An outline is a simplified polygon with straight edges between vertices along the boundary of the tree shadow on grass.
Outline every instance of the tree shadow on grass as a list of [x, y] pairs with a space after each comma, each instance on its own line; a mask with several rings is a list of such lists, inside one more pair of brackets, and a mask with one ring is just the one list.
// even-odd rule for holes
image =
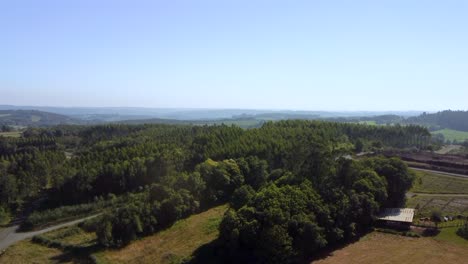
[[93, 259], [92, 254], [96, 253], [102, 249], [102, 246], [96, 244], [86, 247], [81, 247], [66, 249], [61, 249], [63, 250], [62, 254], [60, 254], [50, 258], [51, 262], [66, 263], [72, 262], [75, 263], [81, 263], [85, 264], [90, 263], [96, 263]]
[[222, 247], [219, 238], [209, 243], [203, 245], [196, 250], [193, 254], [191, 259], [186, 262], [189, 264], [207, 264], [226, 263], [230, 263], [229, 258], [225, 251]]
[[[255, 263], [253, 256], [246, 256], [241, 253], [237, 256], [231, 252], [230, 255], [228, 252], [223, 246], [220, 240], [218, 239], [211, 242], [200, 247], [193, 253], [192, 258], [184, 263], [193, 264], [207, 264], [224, 263]], [[341, 249], [349, 245], [359, 241], [362, 237], [373, 231], [371, 230], [363, 233], [359, 236], [353, 239], [345, 241], [344, 242], [327, 247], [321, 250], [313, 256], [303, 259], [297, 259], [292, 261], [292, 263], [304, 264], [328, 258], [328, 257], [333, 256], [333, 252], [337, 250]], [[239, 259], [243, 260], [239, 262]]]

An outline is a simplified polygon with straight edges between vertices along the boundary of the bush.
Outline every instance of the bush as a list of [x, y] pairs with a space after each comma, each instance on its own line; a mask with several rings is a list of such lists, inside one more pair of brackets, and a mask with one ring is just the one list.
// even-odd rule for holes
[[0, 207], [0, 224], [6, 224], [10, 219], [10, 215], [8, 211], [9, 210], [7, 210], [2, 207]]
[[81, 204], [70, 206], [64, 206], [53, 209], [38, 212], [34, 212], [22, 223], [21, 228], [24, 230], [28, 230], [48, 223], [55, 222], [61, 220], [66, 220], [80, 217], [94, 213], [106, 208], [114, 206], [119, 203], [121, 199], [114, 199], [116, 198], [107, 200], [97, 199], [97, 201], [93, 203]]
[[409, 237], [413, 237], [417, 238], [422, 237], [418, 234], [413, 232], [408, 231], [404, 232], [396, 231], [398, 230], [389, 229], [379, 228], [374, 229], [379, 232], [391, 234], [405, 236]]
[[78, 225], [80, 228], [87, 232], [95, 232], [97, 229], [98, 224], [102, 221], [102, 217], [100, 216], [99, 216], [87, 220], [80, 223]]
[[457, 230], [456, 234], [461, 237], [468, 240], [468, 224], [465, 224], [465, 225], [461, 227]]

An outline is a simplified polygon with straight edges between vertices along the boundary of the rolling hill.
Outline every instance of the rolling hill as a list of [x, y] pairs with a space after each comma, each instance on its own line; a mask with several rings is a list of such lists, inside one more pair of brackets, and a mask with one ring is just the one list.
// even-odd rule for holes
[[34, 110], [0, 110], [0, 125], [17, 126], [23, 127], [28, 126], [48, 126], [62, 124], [76, 124], [81, 123], [81, 121], [64, 115]]

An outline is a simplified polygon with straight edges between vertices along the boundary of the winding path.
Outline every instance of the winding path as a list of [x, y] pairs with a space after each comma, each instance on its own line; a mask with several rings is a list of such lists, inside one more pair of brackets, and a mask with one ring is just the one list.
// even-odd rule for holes
[[0, 252], [4, 250], [11, 245], [15, 243], [28, 238], [32, 238], [34, 236], [65, 227], [77, 224], [84, 221], [95, 217], [100, 214], [90, 216], [86, 217], [72, 221], [59, 224], [39, 230], [27, 232], [18, 232], [19, 225], [11, 226], [0, 230]]
[[415, 170], [419, 171], [430, 172], [447, 176], [451, 176], [458, 177], [468, 178], [468, 175], [459, 174], [455, 173], [452, 173], [440, 171], [427, 169], [423, 169], [409, 166], [409, 168]]

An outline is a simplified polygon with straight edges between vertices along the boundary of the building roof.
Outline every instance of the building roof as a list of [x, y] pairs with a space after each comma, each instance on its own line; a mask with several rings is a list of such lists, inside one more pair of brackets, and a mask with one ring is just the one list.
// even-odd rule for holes
[[382, 220], [399, 222], [403, 222], [410, 223], [413, 221], [414, 213], [415, 209], [409, 208], [383, 208], [377, 217], [377, 219]]

